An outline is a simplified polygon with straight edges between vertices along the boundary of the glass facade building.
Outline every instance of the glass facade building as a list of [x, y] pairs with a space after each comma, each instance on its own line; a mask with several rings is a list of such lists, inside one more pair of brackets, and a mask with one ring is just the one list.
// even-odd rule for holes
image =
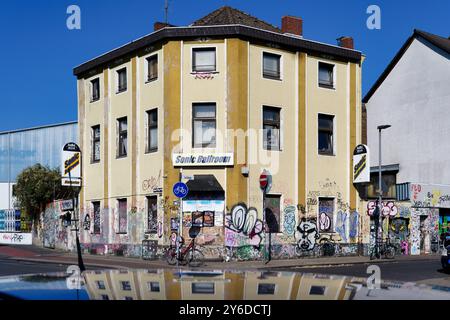
[[11, 197], [10, 193], [11, 187], [16, 181], [17, 176], [26, 168], [39, 163], [52, 169], [60, 167], [62, 147], [69, 142], [78, 142], [78, 126], [77, 122], [66, 123], [39, 127], [5, 132], [0, 132], [0, 209], [10, 209]]

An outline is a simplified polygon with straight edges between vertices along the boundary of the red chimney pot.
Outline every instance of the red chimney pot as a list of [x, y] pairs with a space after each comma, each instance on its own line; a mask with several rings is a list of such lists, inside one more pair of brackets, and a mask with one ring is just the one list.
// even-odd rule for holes
[[288, 16], [283, 16], [282, 19], [282, 32], [284, 33], [293, 34], [299, 36], [303, 36], [303, 21], [302, 19], [298, 17]]

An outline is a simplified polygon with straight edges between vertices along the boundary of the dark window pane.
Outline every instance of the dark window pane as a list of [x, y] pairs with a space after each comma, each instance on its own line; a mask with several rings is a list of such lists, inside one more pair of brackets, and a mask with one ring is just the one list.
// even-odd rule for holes
[[100, 211], [100, 202], [93, 202], [93, 206], [94, 218], [93, 216], [94, 224], [94, 233], [99, 235], [101, 226]]
[[100, 82], [99, 78], [98, 78], [91, 81], [91, 101], [94, 101], [99, 100], [100, 96]]
[[325, 293], [326, 287], [322, 286], [311, 286], [309, 295], [324, 295]]
[[160, 292], [160, 287], [159, 282], [149, 282], [148, 285], [150, 292]]
[[332, 87], [334, 84], [334, 74], [333, 76], [334, 70], [334, 66], [330, 64], [319, 62], [319, 85], [323, 85], [328, 87]]
[[126, 68], [117, 71], [118, 81], [118, 92], [126, 91], [127, 89], [127, 75]]
[[118, 149], [118, 155], [119, 157], [123, 157], [127, 155], [127, 118], [120, 118], [122, 119], [118, 119], [118, 131], [119, 129], [118, 136], [118, 144], [119, 142]]
[[280, 150], [280, 109], [278, 108], [267, 107], [263, 107], [263, 148], [267, 150]]
[[192, 293], [195, 294], [214, 294], [215, 292], [215, 287], [214, 283], [199, 282], [197, 283], [192, 283]]
[[265, 201], [266, 215], [266, 221], [269, 228], [269, 232], [272, 233], [279, 233], [280, 231], [280, 196], [276, 195], [266, 195]]
[[159, 56], [155, 55], [153, 56], [152, 56], [147, 59], [148, 67], [148, 79], [146, 80], [150, 81], [154, 80], [158, 78], [158, 57]]
[[275, 294], [275, 290], [276, 286], [275, 284], [259, 284], [258, 287], [258, 294], [261, 295], [273, 295]]
[[155, 109], [147, 112], [148, 118], [148, 133], [147, 152], [154, 151], [156, 151], [158, 147], [158, 111], [159, 110]]
[[148, 232], [151, 233], [156, 234], [157, 232], [158, 227], [157, 214], [157, 199], [156, 195], [151, 197], [147, 197], [148, 217]]
[[334, 116], [319, 114], [318, 119], [318, 145], [319, 153], [324, 154], [333, 155], [334, 150], [333, 149], [333, 132], [334, 130], [333, 126], [333, 122]]

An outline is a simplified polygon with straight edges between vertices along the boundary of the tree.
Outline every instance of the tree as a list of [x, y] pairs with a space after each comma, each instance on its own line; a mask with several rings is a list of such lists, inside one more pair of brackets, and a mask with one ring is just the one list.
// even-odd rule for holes
[[44, 211], [46, 205], [63, 193], [63, 189], [61, 185], [61, 176], [59, 171], [55, 169], [53, 170], [39, 164], [25, 169], [18, 175], [16, 184], [13, 189], [13, 194], [16, 199], [17, 205], [20, 209], [24, 211], [28, 216], [34, 220], [39, 217], [40, 213]]

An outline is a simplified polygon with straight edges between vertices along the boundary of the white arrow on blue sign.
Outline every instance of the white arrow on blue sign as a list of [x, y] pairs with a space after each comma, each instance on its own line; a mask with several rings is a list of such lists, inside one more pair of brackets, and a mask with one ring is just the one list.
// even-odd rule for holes
[[188, 187], [185, 183], [179, 182], [173, 186], [173, 192], [175, 196], [179, 198], [183, 198], [186, 197], [189, 191]]

